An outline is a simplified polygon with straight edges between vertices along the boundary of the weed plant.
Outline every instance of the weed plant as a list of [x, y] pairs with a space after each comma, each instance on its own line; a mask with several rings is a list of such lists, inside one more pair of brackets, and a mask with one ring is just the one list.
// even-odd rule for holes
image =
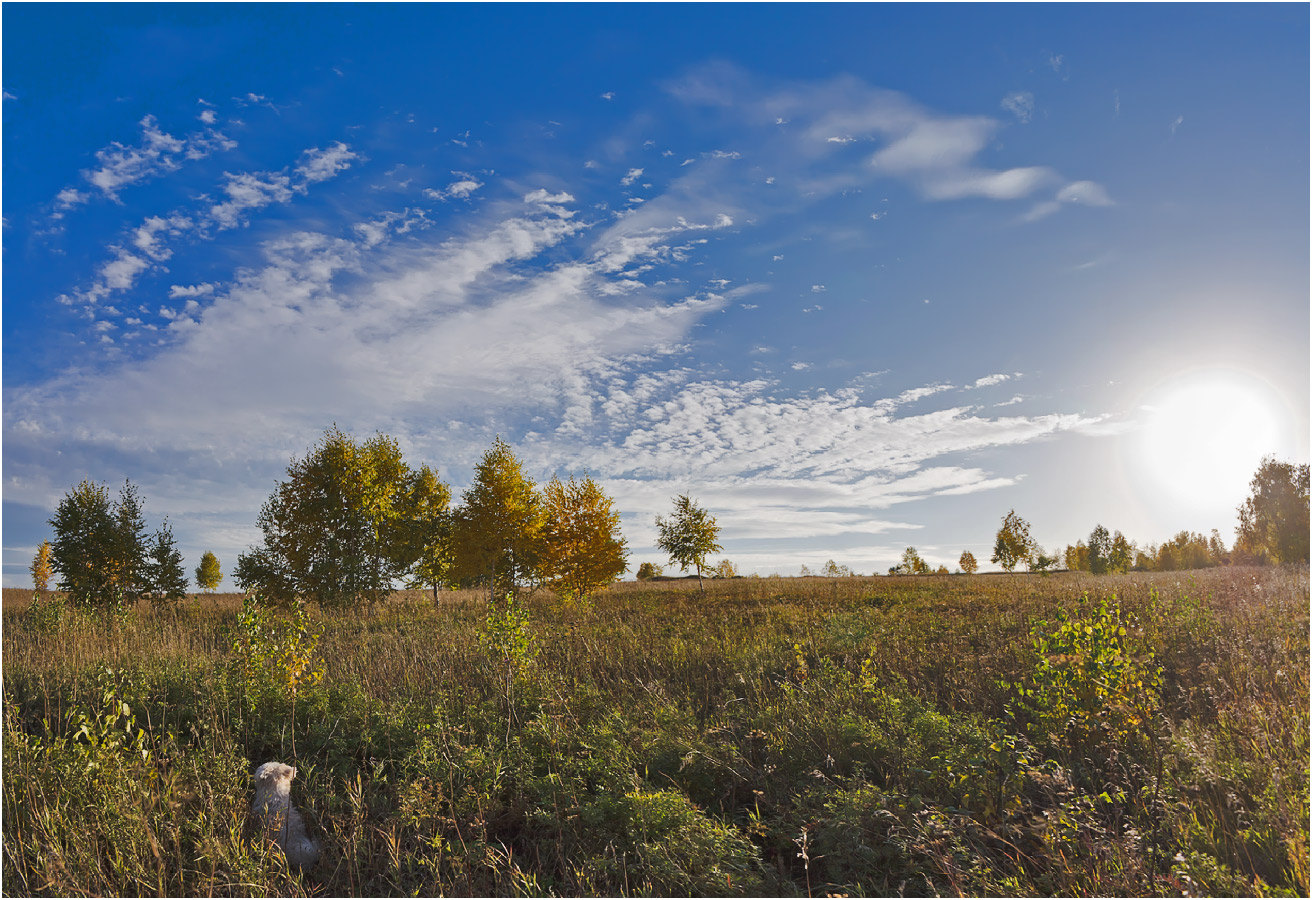
[[[102, 618], [48, 599], [4, 605], [3, 891], [10, 895], [1052, 895], [1308, 895], [1308, 575], [1306, 567], [1093, 577], [1077, 575], [713, 580], [704, 595], [686, 581], [616, 585], [584, 605], [542, 594], [491, 607], [472, 593], [448, 592], [437, 607], [418, 591], [357, 611], [273, 610], [235, 596], [197, 598], [161, 612], [144, 605]], [[274, 758], [299, 768], [292, 795], [325, 854], [313, 871], [294, 872], [248, 818], [253, 768]]]

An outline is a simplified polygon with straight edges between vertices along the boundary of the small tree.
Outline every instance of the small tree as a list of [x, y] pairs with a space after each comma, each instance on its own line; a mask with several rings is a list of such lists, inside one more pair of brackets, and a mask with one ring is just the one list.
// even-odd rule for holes
[[1240, 555], [1265, 563], [1307, 562], [1309, 558], [1309, 466], [1277, 461], [1274, 457], [1265, 457], [1250, 483], [1250, 495], [1239, 509], [1236, 548]]
[[706, 555], [723, 549], [717, 541], [719, 528], [714, 517], [693, 502], [688, 494], [674, 497], [674, 510], [668, 520], [657, 515], [655, 522], [659, 533], [657, 546], [668, 554], [671, 562], [680, 566], [681, 571], [685, 571], [691, 565], [696, 567], [700, 589], [704, 592], [702, 576]]
[[718, 579], [729, 579], [737, 577], [739, 574], [737, 566], [729, 560], [725, 559], [720, 561], [717, 565], [709, 569], [708, 572]]
[[959, 568], [966, 574], [972, 574], [976, 572], [978, 568], [977, 562], [971, 551], [963, 551], [959, 560]]
[[638, 581], [649, 581], [663, 574], [663, 567], [654, 564], [650, 562], [644, 562], [637, 568], [636, 577]]
[[118, 532], [115, 513], [104, 486], [85, 480], [62, 499], [50, 521], [54, 534], [51, 551], [51, 568], [59, 577], [58, 587], [77, 605], [113, 608], [122, 601], [122, 592], [117, 554]]
[[521, 583], [531, 581], [537, 576], [543, 516], [541, 499], [532, 480], [523, 473], [522, 464], [505, 441], [498, 437], [476, 468], [474, 481], [464, 495], [462, 504], [455, 514], [454, 540], [456, 576], [468, 582], [487, 583], [490, 600], [515, 592]]
[[1106, 574], [1109, 568], [1112, 542], [1110, 532], [1100, 524], [1095, 526], [1090, 535], [1088, 545], [1088, 564], [1090, 573], [1096, 575]]
[[440, 587], [450, 582], [454, 560], [452, 542], [454, 524], [450, 508], [451, 491], [428, 466], [422, 466], [417, 474], [410, 500], [409, 516], [412, 524], [411, 543], [417, 551], [418, 557], [407, 583], [410, 587], [431, 589], [434, 603], [438, 604]]
[[829, 559], [821, 570], [821, 574], [826, 577], [849, 577], [853, 574], [851, 569], [845, 565], [837, 564], [833, 559]]
[[187, 582], [183, 564], [183, 556], [176, 546], [171, 527], [166, 519], [148, 545], [143, 565], [142, 592], [157, 604], [184, 599], [186, 595]]
[[627, 546], [620, 532], [620, 515], [610, 497], [588, 476], [578, 482], [571, 476], [567, 483], [554, 476], [544, 490], [544, 519], [541, 554], [541, 575], [562, 596], [568, 599], [585, 598], [598, 588], [615, 581], [627, 568]]
[[913, 575], [930, 574], [932, 570], [928, 564], [920, 556], [914, 547], [909, 547], [904, 550], [901, 563], [889, 569], [889, 575]]
[[[1128, 571], [1134, 566], [1135, 550], [1134, 546], [1118, 529], [1112, 537], [1108, 561], [1108, 567], [1110, 571], [1123, 573]], [[1219, 543], [1219, 534], [1216, 539]]]
[[48, 590], [49, 581], [53, 573], [51, 565], [51, 543], [45, 539], [38, 547], [30, 567], [35, 592], [39, 595], [45, 594]]
[[1028, 568], [1031, 564], [1034, 543], [1030, 536], [1029, 523], [1017, 515], [1013, 508], [1004, 518], [1001, 526], [996, 535], [994, 552], [991, 561], [1001, 566], [1005, 571], [1012, 572], [1018, 563], [1025, 562]]
[[208, 592], [214, 591], [221, 582], [223, 577], [220, 567], [220, 562], [214, 553], [208, 551], [203, 554], [200, 564], [195, 571], [195, 578], [199, 587]]
[[129, 481], [125, 481], [115, 510], [114, 565], [118, 585], [125, 601], [136, 601], [149, 592], [147, 568], [147, 555], [149, 551], [143, 509], [144, 504], [136, 487]]

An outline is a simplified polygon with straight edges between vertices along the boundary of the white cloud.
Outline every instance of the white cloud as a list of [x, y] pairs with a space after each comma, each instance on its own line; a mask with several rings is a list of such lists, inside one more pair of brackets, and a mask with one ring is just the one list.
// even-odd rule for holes
[[1014, 92], [1005, 96], [1001, 103], [1002, 108], [1013, 114], [1021, 123], [1027, 123], [1032, 120], [1034, 109], [1034, 96], [1028, 92]]
[[198, 119], [205, 124], [214, 124], [217, 119], [216, 113], [211, 109], [205, 109], [198, 115]]
[[292, 199], [293, 191], [289, 176], [281, 173], [244, 173], [234, 174], [225, 172], [226, 183], [222, 189], [229, 199], [210, 208], [209, 215], [220, 229], [234, 228], [241, 222], [241, 213], [276, 203], [282, 203]]
[[621, 180], [620, 183], [624, 186], [630, 186], [645, 173], [643, 168], [631, 168]]
[[467, 199], [476, 191], [483, 187], [483, 183], [478, 181], [470, 174], [458, 172], [451, 172], [458, 180], [449, 183], [445, 189], [440, 190], [429, 188], [424, 190], [423, 194], [433, 200], [445, 201], [452, 198], [459, 199]]
[[294, 171], [305, 184], [328, 180], [350, 167], [352, 162], [360, 157], [342, 142], [335, 142], [326, 149], [312, 148], [303, 152], [301, 161]]
[[141, 120], [142, 137], [139, 143], [131, 147], [115, 142], [96, 152], [98, 167], [84, 172], [83, 177], [109, 199], [118, 200], [118, 192], [125, 187], [161, 174], [178, 170], [183, 159], [193, 160], [205, 157], [217, 150], [226, 150], [235, 147], [236, 143], [212, 128], [181, 140], [160, 129], [154, 116], [148, 115]]
[[1093, 181], [1076, 181], [1063, 186], [1052, 199], [1038, 203], [1023, 217], [1023, 221], [1035, 221], [1058, 211], [1063, 204], [1105, 207], [1114, 205], [1114, 202], [1102, 186]]
[[1008, 380], [1013, 376], [1008, 374], [998, 373], [982, 377], [976, 380], [972, 386], [976, 388], [998, 384]]
[[192, 285], [170, 285], [169, 294], [170, 299], [188, 298], [192, 298], [212, 295], [217, 287], [213, 284], [208, 282]]

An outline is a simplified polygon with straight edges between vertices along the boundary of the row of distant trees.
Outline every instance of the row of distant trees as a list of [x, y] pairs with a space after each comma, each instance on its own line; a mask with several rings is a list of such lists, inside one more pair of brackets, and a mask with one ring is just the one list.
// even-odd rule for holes
[[[407, 464], [395, 439], [381, 433], [361, 442], [333, 426], [303, 459], [294, 459], [258, 515], [263, 542], [239, 556], [232, 575], [238, 587], [280, 604], [310, 598], [328, 606], [350, 606], [382, 600], [398, 584], [432, 590], [435, 601], [443, 587], [480, 587], [495, 596], [545, 584], [567, 599], [586, 597], [626, 572], [628, 552], [613, 499], [590, 477], [551, 480], [539, 488], [507, 444], [498, 437], [476, 467], [474, 480], [456, 507], [450, 489], [433, 468]], [[185, 596], [186, 580], [168, 521], [147, 540], [139, 493], [128, 481], [115, 505], [103, 487], [85, 481], [65, 497], [51, 523], [56, 536], [39, 550], [31, 571], [39, 591], [58, 574], [60, 587], [79, 604], [102, 607], [141, 599], [170, 600]], [[683, 570], [693, 566], [701, 579], [708, 554], [720, 550], [715, 518], [686, 495], [676, 497], [671, 515], [657, 518], [658, 546]], [[222, 577], [217, 558], [207, 552], [195, 575], [202, 586], [215, 586]], [[732, 564], [722, 563], [713, 573], [732, 574]]]
[[[1262, 565], [1309, 561], [1309, 465], [1298, 466], [1269, 457], [1263, 459], [1250, 484], [1250, 495], [1239, 508], [1234, 548], [1228, 548], [1217, 529], [1207, 536], [1183, 530], [1161, 544], [1136, 545], [1118, 530], [1113, 532], [1098, 523], [1085, 541], [1078, 540], [1058, 554], [1048, 555], [1030, 536], [1029, 524], [1012, 510], [1004, 518], [996, 535], [992, 561], [1010, 572], [1023, 562], [1030, 571], [1044, 571], [1062, 563], [1069, 570], [1100, 574], [1131, 571], [1171, 571], [1233, 564]], [[968, 571], [965, 558], [970, 554], [963, 554], [962, 571]]]
[[[85, 480], [62, 499], [50, 523], [54, 531], [55, 541], [43, 541], [37, 550], [30, 569], [37, 593], [48, 591], [50, 578], [59, 576], [59, 587], [80, 604], [107, 608], [118, 607], [142, 599], [163, 602], [184, 598], [188, 584], [172, 529], [167, 519], [152, 533], [147, 531], [143, 510], [144, 503], [136, 486], [127, 480], [114, 501], [105, 487]], [[196, 572], [197, 582], [210, 590], [222, 579], [217, 558], [207, 552]]]
[[[239, 556], [233, 575], [238, 587], [281, 603], [310, 598], [329, 606], [350, 606], [384, 599], [397, 583], [432, 590], [435, 601], [443, 587], [480, 587], [495, 596], [545, 584], [565, 598], [584, 598], [626, 572], [628, 553], [613, 500], [591, 477], [553, 478], [539, 489], [508, 445], [498, 437], [477, 466], [473, 482], [456, 507], [449, 487], [430, 466], [410, 467], [395, 440], [383, 434], [361, 442], [333, 426], [304, 459], [293, 460], [258, 516], [264, 542]], [[1207, 538], [1185, 531], [1161, 545], [1138, 546], [1101, 525], [1060, 554], [1047, 555], [1031, 537], [1029, 524], [1011, 509], [997, 531], [992, 561], [1009, 572], [1021, 565], [1034, 572], [1064, 566], [1096, 574], [1132, 570], [1174, 570], [1233, 563], [1278, 563], [1308, 560], [1308, 468], [1267, 458], [1251, 482], [1251, 495], [1240, 508], [1235, 548], [1228, 551], [1216, 530]], [[35, 585], [43, 591], [50, 576], [59, 575], [59, 587], [80, 604], [108, 607], [145, 598], [161, 602], [185, 597], [187, 581], [167, 518], [154, 533], [147, 533], [139, 491], [128, 481], [113, 502], [105, 488], [85, 480], [62, 500], [52, 520], [55, 540], [42, 544], [31, 567]], [[707, 568], [707, 555], [721, 550], [715, 517], [682, 494], [668, 517], [657, 516], [658, 545], [679, 568], [728, 578], [738, 574], [730, 562]], [[910, 546], [888, 574], [947, 574], [946, 565], [935, 570]], [[199, 585], [212, 590], [222, 577], [217, 558], [207, 552], [195, 573]], [[831, 560], [818, 574], [834, 577], [853, 574]], [[661, 568], [645, 562], [636, 571], [640, 581], [660, 575]], [[960, 570], [969, 574], [979, 567], [969, 550], [960, 556]]]

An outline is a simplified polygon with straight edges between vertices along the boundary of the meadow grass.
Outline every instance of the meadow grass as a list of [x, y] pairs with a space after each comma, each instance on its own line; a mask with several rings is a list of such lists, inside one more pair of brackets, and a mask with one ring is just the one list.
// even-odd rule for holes
[[[8, 895], [550, 895], [1308, 895], [1308, 573], [1305, 567], [1092, 577], [1083, 575], [758, 579], [665, 582], [616, 584], [587, 604], [564, 604], [544, 591], [493, 612], [477, 592], [400, 593], [387, 603], [354, 612], [309, 611], [311, 640], [297, 643], [281, 612], [265, 612], [257, 637], [237, 595], [202, 596], [161, 611], [146, 605], [106, 619], [6, 591], [4, 610], [4, 888]], [[274, 758], [299, 767], [292, 795], [325, 854], [313, 871], [291, 871], [248, 819], [253, 768]], [[288, 688], [289, 647], [311, 647], [304, 661], [323, 676]]]

